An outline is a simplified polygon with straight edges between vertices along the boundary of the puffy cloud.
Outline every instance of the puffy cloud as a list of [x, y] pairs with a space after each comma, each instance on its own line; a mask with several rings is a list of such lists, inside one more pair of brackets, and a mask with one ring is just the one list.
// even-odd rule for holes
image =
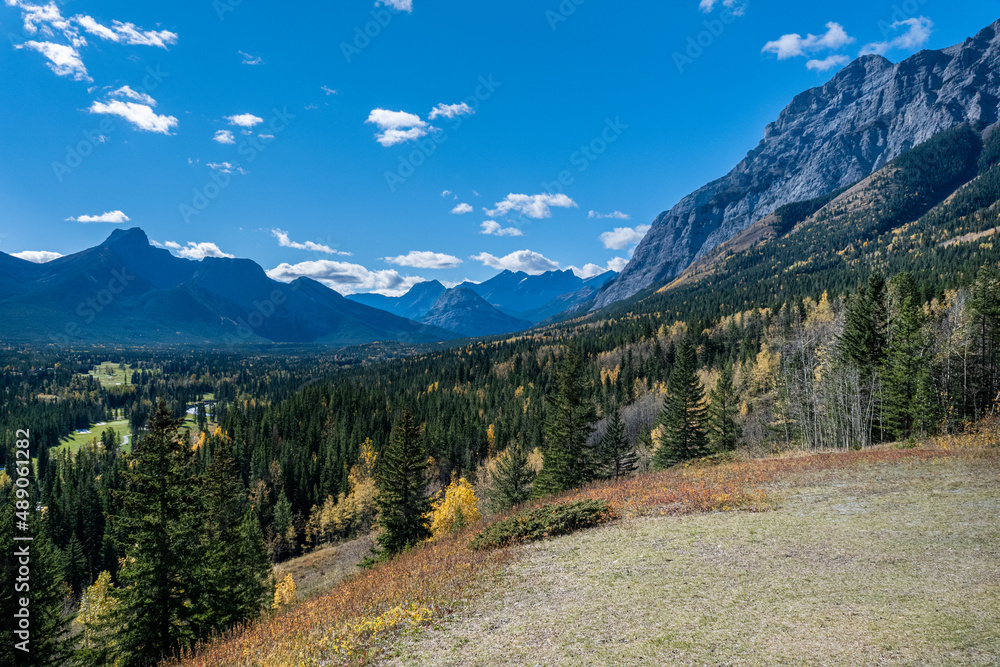
[[126, 23], [115, 20], [110, 28], [99, 23], [91, 17], [79, 15], [74, 17], [74, 21], [84, 28], [88, 33], [109, 41], [131, 45], [153, 46], [166, 49], [168, 45], [176, 44], [178, 38], [178, 34], [168, 31], [145, 31], [131, 23]]
[[425, 269], [446, 269], [455, 268], [463, 262], [457, 257], [441, 253], [426, 251], [412, 251], [407, 254], [395, 257], [387, 257], [383, 258], [387, 263], [403, 266]]
[[201, 260], [207, 257], [218, 258], [234, 258], [234, 255], [223, 252], [215, 243], [208, 242], [198, 243], [189, 241], [185, 247], [175, 242], [165, 242], [165, 246], [172, 249], [179, 257], [195, 260]]
[[398, 11], [403, 11], [412, 13], [412, 0], [376, 0], [375, 6], [386, 6], [397, 10]]
[[263, 118], [257, 116], [249, 113], [240, 114], [224, 117], [224, 119], [233, 125], [249, 129], [263, 122]]
[[815, 59], [809, 60], [806, 64], [807, 69], [824, 72], [840, 67], [842, 67], [850, 62], [850, 58], [845, 55], [831, 55], [824, 59]]
[[37, 51], [50, 61], [46, 64], [56, 75], [70, 77], [78, 81], [92, 81], [82, 60], [79, 52], [75, 47], [51, 42], [28, 41], [16, 48], [26, 48]]
[[295, 242], [291, 240], [288, 233], [282, 230], [275, 228], [270, 231], [278, 240], [280, 246], [309, 251], [346, 256], [350, 256], [351, 253], [336, 250], [327, 245], [319, 244], [311, 241], [301, 242]]
[[145, 131], [169, 135], [171, 129], [177, 126], [178, 120], [174, 116], [160, 115], [156, 114], [150, 105], [131, 102], [125, 102], [114, 100], [106, 103], [94, 102], [89, 109], [90, 113], [113, 115], [118, 116], [126, 120], [136, 128]]
[[523, 232], [520, 230], [514, 227], [503, 228], [497, 221], [491, 220], [486, 220], [481, 225], [481, 234], [504, 237], [502, 236], [523, 236]]
[[232, 132], [228, 130], [218, 130], [214, 136], [212, 140], [220, 144], [235, 144], [235, 138]]
[[470, 213], [473, 211], [473, 207], [466, 203], [460, 203], [454, 207], [451, 211], [452, 214], [460, 215]]
[[415, 140], [427, 135], [429, 126], [417, 115], [401, 111], [394, 111], [378, 108], [371, 111], [368, 119], [364, 122], [376, 125], [380, 130], [376, 135], [376, 139], [384, 148], [408, 141]]
[[467, 104], [463, 103], [447, 105], [445, 104], [439, 104], [429, 113], [429, 119], [433, 120], [439, 117], [442, 117], [450, 119], [462, 115], [471, 115], [476, 112]]
[[571, 208], [578, 207], [577, 203], [564, 194], [544, 194], [528, 195], [511, 193], [503, 201], [495, 203], [495, 209], [485, 211], [490, 216], [500, 216], [515, 211], [525, 216], [536, 219], [551, 218], [551, 212], [550, 207]]
[[608, 269], [617, 272], [621, 272], [625, 268], [628, 263], [627, 259], [620, 257], [616, 257], [609, 260], [607, 265]]
[[588, 214], [588, 218], [595, 219], [607, 219], [630, 220], [631, 216], [616, 210], [614, 212], [607, 214], [602, 214], [596, 211], [592, 210]]
[[226, 161], [219, 163], [207, 163], [206, 166], [219, 173], [231, 174], [236, 173], [242, 175], [246, 175], [248, 172], [238, 165]]
[[133, 90], [131, 87], [126, 85], [109, 93], [109, 97], [123, 98], [127, 98], [154, 108], [157, 104], [156, 100], [149, 95], [145, 93]]
[[362, 292], [373, 292], [391, 296], [401, 296], [416, 284], [425, 282], [425, 278], [408, 276], [404, 277], [394, 270], [371, 271], [361, 265], [330, 260], [318, 260], [294, 264], [283, 263], [268, 271], [267, 275], [273, 279], [284, 282], [290, 282], [300, 277], [307, 277], [318, 281], [343, 294], [352, 294]]
[[23, 251], [16, 253], [12, 253], [12, 256], [34, 263], [45, 263], [64, 256], [61, 254], [56, 252], [46, 251]]
[[732, 11], [733, 15], [738, 16], [744, 15], [746, 8], [746, 0], [722, 0], [720, 4], [720, 0], [700, 0], [699, 7], [702, 12], [707, 13], [711, 13], [719, 4]]
[[481, 262], [487, 266], [499, 270], [522, 271], [529, 274], [535, 275], [559, 269], [559, 264], [534, 251], [526, 250], [520, 250], [499, 258], [491, 254], [484, 252], [470, 258]]
[[634, 228], [616, 228], [612, 231], [601, 233], [600, 239], [606, 249], [622, 249], [629, 245], [636, 244], [640, 242], [645, 235], [650, 229], [650, 225], [641, 225]]
[[99, 215], [84, 215], [68, 218], [65, 220], [85, 223], [106, 223], [119, 224], [130, 221], [130, 218], [120, 210], [112, 210], [114, 211], [105, 212]]
[[243, 57], [241, 64], [255, 66], [265, 64], [261, 56], [254, 56], [242, 51], [237, 52]]
[[930, 38], [934, 25], [932, 21], [925, 16], [895, 22], [890, 26], [892, 30], [898, 30], [905, 27], [906, 31], [902, 34], [890, 40], [868, 44], [861, 51], [861, 55], [874, 54], [882, 55], [893, 50], [915, 50], [923, 47]]
[[775, 53], [779, 61], [825, 50], [836, 50], [855, 41], [855, 38], [849, 36], [841, 25], [835, 22], [826, 23], [827, 30], [825, 34], [818, 36], [810, 34], [803, 38], [797, 33], [783, 35], [779, 39], [766, 43], [761, 52]]

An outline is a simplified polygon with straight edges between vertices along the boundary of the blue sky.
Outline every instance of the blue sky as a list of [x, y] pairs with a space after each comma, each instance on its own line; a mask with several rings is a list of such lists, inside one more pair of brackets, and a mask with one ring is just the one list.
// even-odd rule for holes
[[958, 5], [922, 0], [811, 3], [758, 0], [694, 0], [625, 3], [597, 0], [486, 3], [420, 0], [350, 0], [307, 7], [241, 0], [158, 3], [68, 1], [43, 5], [23, 0], [0, 0], [0, 124], [0, 250], [38, 260], [41, 252], [68, 254], [99, 243], [116, 227], [141, 226], [155, 242], [192, 259], [219, 253], [254, 259], [279, 280], [310, 274], [344, 293], [362, 291], [401, 292], [422, 279], [483, 280], [505, 267], [533, 271], [573, 267], [585, 274], [621, 266], [649, 223], [687, 193], [730, 170], [762, 138], [764, 128], [798, 92], [823, 83], [862, 51], [877, 51], [895, 62], [923, 48], [941, 48], [962, 41], [998, 18], [996, 1], [968, 0]]

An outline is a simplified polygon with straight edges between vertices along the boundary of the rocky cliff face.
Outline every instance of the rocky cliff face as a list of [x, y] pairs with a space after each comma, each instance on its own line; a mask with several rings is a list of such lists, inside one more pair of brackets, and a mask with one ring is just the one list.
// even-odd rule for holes
[[689, 195], [655, 220], [624, 271], [594, 301], [597, 309], [678, 276], [692, 262], [784, 204], [814, 198], [864, 178], [904, 152], [944, 130], [971, 121], [987, 127], [996, 123], [1000, 112], [1000, 20], [959, 45], [938, 51], [923, 51], [895, 65], [879, 55], [863, 56], [846, 67], [825, 85], [799, 94], [766, 130], [764, 139], [730, 173]]

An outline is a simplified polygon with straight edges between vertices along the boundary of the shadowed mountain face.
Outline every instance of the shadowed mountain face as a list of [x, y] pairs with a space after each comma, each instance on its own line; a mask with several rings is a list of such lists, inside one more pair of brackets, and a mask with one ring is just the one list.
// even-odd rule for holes
[[439, 298], [432, 309], [421, 319], [425, 323], [462, 334], [469, 337], [510, 333], [526, 329], [532, 326], [530, 322], [512, 317], [505, 314], [471, 290], [460, 286], [446, 291]]
[[730, 173], [689, 195], [656, 219], [623, 272], [597, 296], [594, 307], [602, 307], [674, 278], [694, 261], [785, 204], [811, 199], [861, 180], [903, 153], [943, 131], [970, 121], [984, 127], [996, 124], [1000, 108], [1000, 20], [961, 44], [939, 51], [923, 51], [897, 64], [877, 55], [860, 57], [823, 85], [796, 96], [775, 122], [767, 126], [764, 139]]
[[[576, 276], [572, 270], [552, 271], [537, 275], [506, 270], [482, 283], [465, 282], [457, 287], [472, 291], [503, 313], [513, 318], [531, 323], [538, 323], [591, 300], [600, 288], [617, 274], [611, 271], [586, 279]], [[351, 300], [412, 319], [421, 319], [429, 313], [446, 289], [438, 280], [417, 284], [405, 295], [398, 297], [390, 297], [374, 294], [357, 294], [349, 296]]]
[[454, 334], [350, 301], [319, 283], [304, 278], [287, 285], [270, 279], [259, 265], [246, 259], [207, 258], [199, 262], [174, 257], [169, 251], [151, 246], [143, 230], [116, 230], [102, 245], [43, 264], [34, 264], [0, 253], [0, 306], [6, 316], [0, 320], [0, 336], [6, 341], [39, 341], [69, 344], [78, 342], [219, 344], [302, 343], [349, 345], [378, 341], [431, 342], [454, 338]]

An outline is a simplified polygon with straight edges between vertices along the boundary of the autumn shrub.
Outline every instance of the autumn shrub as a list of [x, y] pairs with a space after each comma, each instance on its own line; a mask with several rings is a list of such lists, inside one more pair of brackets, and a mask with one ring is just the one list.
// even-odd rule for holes
[[463, 477], [453, 481], [444, 489], [437, 494], [432, 502], [432, 510], [426, 517], [430, 523], [430, 529], [434, 538], [458, 530], [466, 525], [478, 522], [481, 518], [478, 502], [472, 485]]
[[512, 516], [492, 524], [477, 534], [469, 543], [470, 548], [478, 550], [503, 547], [517, 543], [527, 542], [570, 533], [574, 531], [604, 523], [614, 518], [614, 514], [606, 501], [598, 499], [545, 505], [521, 511]]

